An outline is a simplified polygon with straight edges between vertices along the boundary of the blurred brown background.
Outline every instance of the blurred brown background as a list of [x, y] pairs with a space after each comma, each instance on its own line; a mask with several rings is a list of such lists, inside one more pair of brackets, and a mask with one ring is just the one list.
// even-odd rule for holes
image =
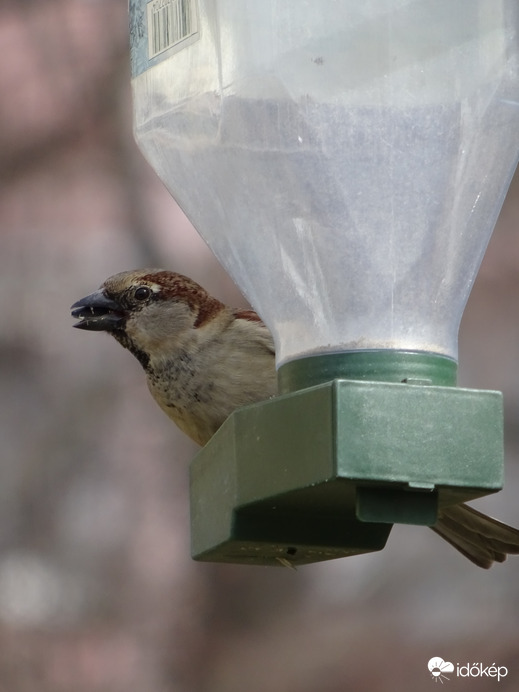
[[[186, 273], [227, 302], [238, 304], [243, 300], [140, 155], [132, 139], [126, 0], [4, 0], [0, 5], [0, 370], [1, 381], [0, 550], [0, 692], [310, 692], [428, 690], [434, 685], [426, 666], [433, 655], [464, 665], [475, 662], [509, 667], [505, 679], [451, 679], [455, 690], [519, 690], [519, 557], [487, 572], [472, 566], [430, 531], [417, 527], [395, 527], [384, 552], [291, 570], [193, 563], [189, 556], [187, 472], [196, 449], [153, 404], [138, 363], [108, 337], [73, 330], [68, 306], [117, 271], [147, 265], [162, 266]], [[460, 340], [461, 384], [505, 391], [507, 480], [504, 491], [477, 506], [519, 526], [519, 367], [519, 320], [516, 313], [519, 284], [519, 176], [515, 178], [465, 314]]]

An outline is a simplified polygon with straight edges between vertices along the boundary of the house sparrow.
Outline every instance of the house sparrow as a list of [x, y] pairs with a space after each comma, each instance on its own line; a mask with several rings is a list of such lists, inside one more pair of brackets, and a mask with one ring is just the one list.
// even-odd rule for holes
[[[164, 270], [146, 269], [119, 273], [106, 280], [99, 290], [72, 305], [72, 316], [80, 320], [74, 326], [81, 329], [108, 332], [137, 358], [146, 372], [148, 386], [153, 397], [166, 414], [190, 437], [200, 445], [204, 445], [235, 409], [277, 395], [274, 344], [270, 333], [255, 311], [228, 307], [205, 291], [199, 284], [182, 275]], [[476, 565], [488, 569], [494, 561], [503, 562], [508, 554], [519, 554], [519, 531], [483, 514], [464, 504], [441, 508], [437, 523], [431, 528]]]

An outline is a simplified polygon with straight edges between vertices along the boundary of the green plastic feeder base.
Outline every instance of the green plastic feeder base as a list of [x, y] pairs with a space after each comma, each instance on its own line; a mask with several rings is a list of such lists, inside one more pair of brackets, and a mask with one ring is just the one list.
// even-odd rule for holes
[[[318, 357], [290, 363], [280, 369], [280, 397], [235, 411], [191, 464], [191, 516], [192, 554], [195, 559], [261, 565], [298, 565], [383, 549], [393, 523], [435, 524], [439, 507], [466, 501], [500, 490], [503, 480], [502, 394], [454, 387], [456, 367], [452, 361], [429, 354], [369, 353]], [[287, 392], [309, 381], [314, 386]], [[356, 379], [343, 379], [353, 372]]]

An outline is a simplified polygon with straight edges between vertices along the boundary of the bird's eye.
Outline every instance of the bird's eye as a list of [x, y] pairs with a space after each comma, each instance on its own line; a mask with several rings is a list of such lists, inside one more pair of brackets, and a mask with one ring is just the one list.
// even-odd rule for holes
[[134, 294], [134, 298], [139, 301], [143, 301], [148, 299], [149, 298], [151, 294], [151, 290], [149, 287], [145, 286], [141, 286], [137, 288], [136, 287]]

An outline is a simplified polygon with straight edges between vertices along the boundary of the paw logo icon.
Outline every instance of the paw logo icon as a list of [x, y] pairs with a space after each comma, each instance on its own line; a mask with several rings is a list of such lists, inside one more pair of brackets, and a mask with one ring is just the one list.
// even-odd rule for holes
[[441, 657], [434, 657], [429, 660], [427, 665], [432, 677], [435, 682], [441, 682], [443, 685], [443, 680], [450, 680], [444, 673], [451, 673], [454, 671], [454, 667], [453, 663], [444, 661]]

